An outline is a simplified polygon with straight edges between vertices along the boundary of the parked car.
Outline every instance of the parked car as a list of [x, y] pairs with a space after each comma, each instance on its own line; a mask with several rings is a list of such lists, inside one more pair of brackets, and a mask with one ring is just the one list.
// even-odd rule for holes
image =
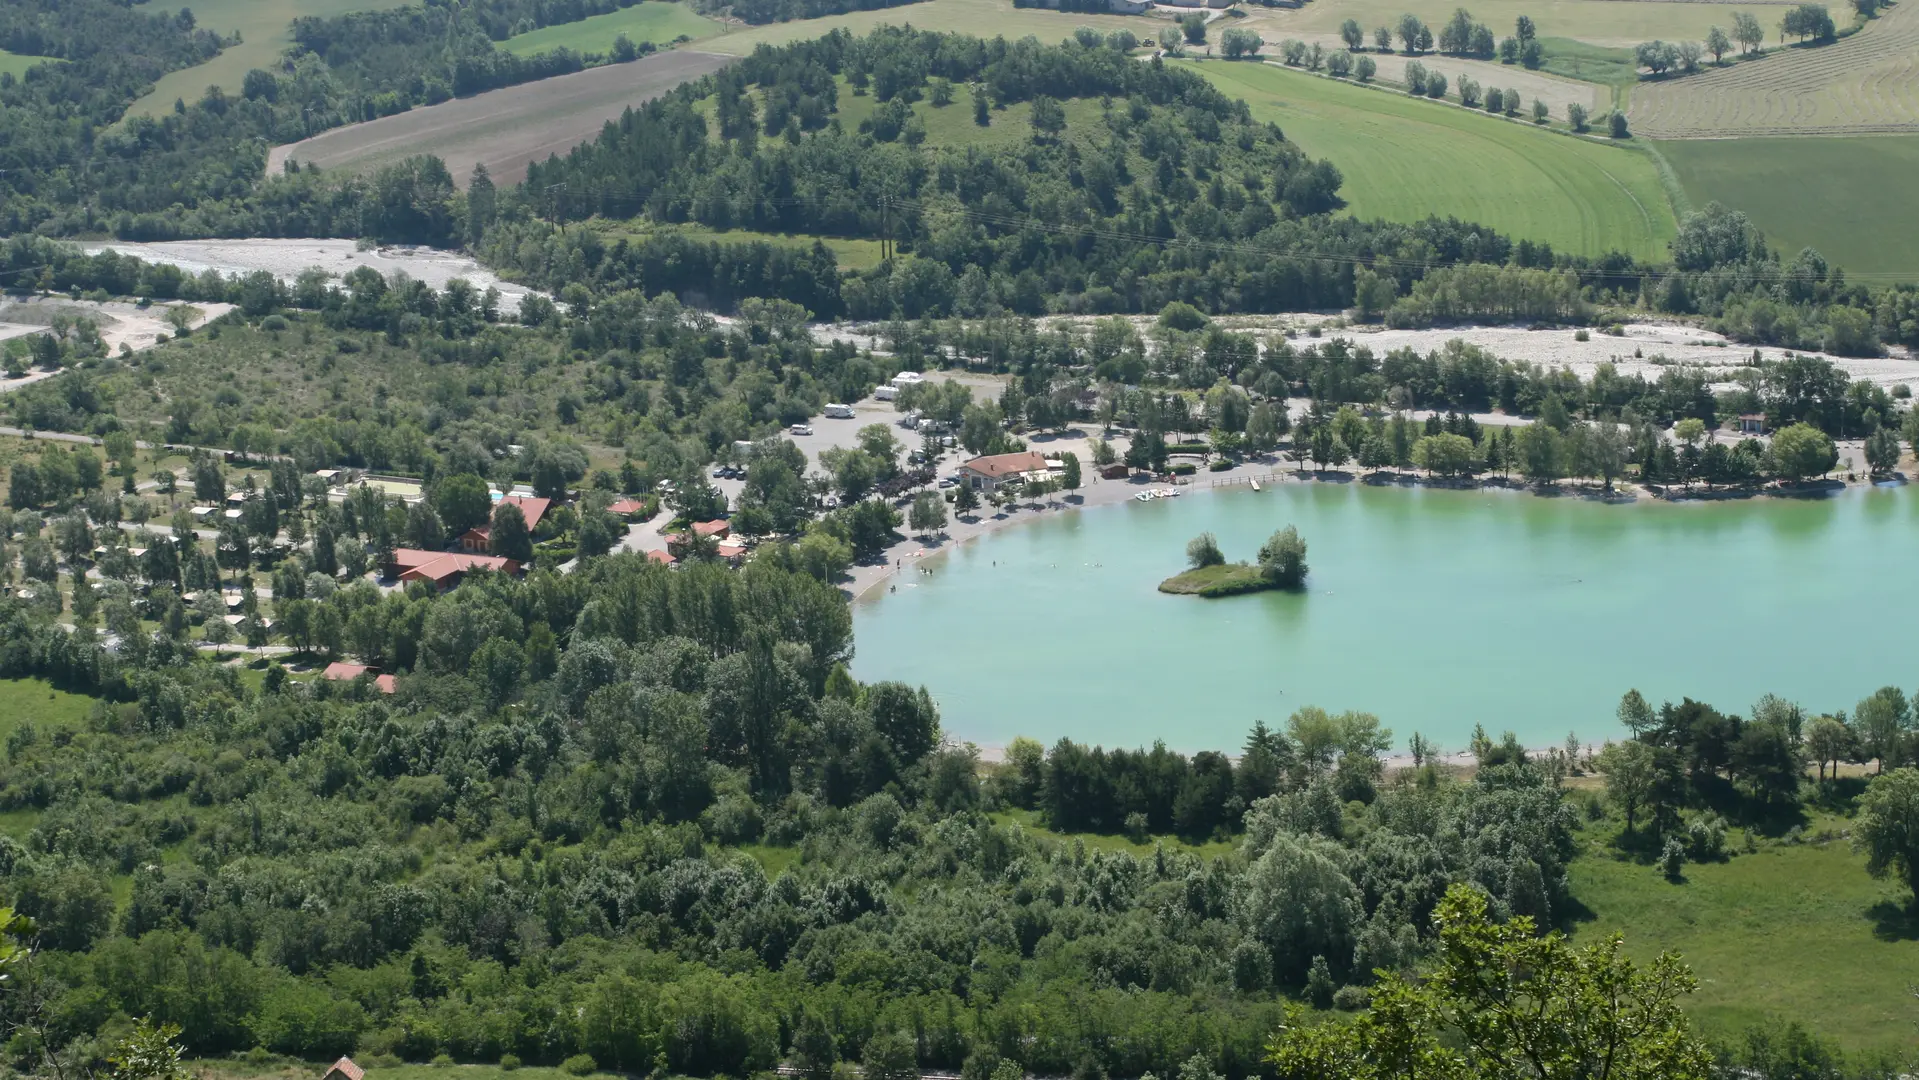
[[814, 433], [812, 426], [802, 423], [792, 425], [788, 432], [794, 436], [810, 436]]

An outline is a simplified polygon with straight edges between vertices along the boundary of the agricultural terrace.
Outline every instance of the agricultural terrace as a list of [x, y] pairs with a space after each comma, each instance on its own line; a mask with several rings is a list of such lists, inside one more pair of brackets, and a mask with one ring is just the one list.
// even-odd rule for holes
[[1919, 250], [1910, 239], [1919, 233], [1919, 211], [1909, 199], [1887, 198], [1903, 179], [1919, 175], [1919, 135], [1830, 137], [1811, 142], [1803, 138], [1752, 138], [1661, 142], [1658, 146], [1695, 208], [1715, 200], [1744, 211], [1786, 257], [1809, 245], [1853, 277], [1893, 275], [1904, 281], [1919, 277]]
[[861, 37], [880, 25], [909, 25], [915, 29], [959, 33], [988, 38], [1000, 36], [1013, 41], [1030, 35], [1049, 45], [1070, 37], [1075, 29], [1084, 25], [1108, 32], [1125, 28], [1141, 38], [1155, 38], [1177, 29], [1170, 19], [1086, 13], [1064, 13], [1034, 8], [1015, 8], [1010, 0], [929, 0], [918, 3], [813, 19], [770, 24], [737, 31], [700, 44], [700, 49], [743, 56], [761, 44], [775, 45], [816, 38], [842, 27]]
[[408, 0], [196, 0], [190, 6], [198, 25], [226, 36], [239, 31], [242, 43], [227, 48], [209, 62], [163, 75], [150, 91], [129, 109], [129, 115], [158, 115], [171, 109], [176, 100], [197, 101], [209, 86], [220, 86], [227, 94], [238, 95], [247, 70], [273, 67], [285, 49], [293, 43], [289, 32], [292, 20], [303, 16], [332, 17], [359, 11], [400, 7]]
[[[1256, 30], [1270, 42], [1287, 38], [1336, 40], [1340, 25], [1348, 18], [1356, 19], [1369, 33], [1374, 27], [1395, 25], [1401, 16], [1410, 12], [1438, 31], [1461, 5], [1501, 37], [1512, 33], [1518, 16], [1532, 17], [1540, 34], [1605, 45], [1629, 46], [1655, 38], [1668, 40], [1703, 39], [1710, 25], [1728, 26], [1732, 7], [1719, 3], [1666, 2], [1659, 0], [1626, 3], [1619, 0], [1476, 0], [1463, 4], [1454, 0], [1316, 0], [1294, 8], [1248, 8], [1248, 17], [1228, 24]], [[1769, 29], [1779, 20], [1770, 3], [1740, 4], [1740, 9], [1752, 9]]]
[[647, 0], [634, 6], [570, 23], [553, 25], [518, 35], [500, 43], [500, 47], [510, 52], [525, 55], [564, 48], [583, 53], [608, 53], [622, 34], [635, 44], [648, 42], [664, 45], [684, 37], [695, 40], [711, 36], [721, 30], [721, 25], [696, 13], [682, 3]]
[[1661, 258], [1676, 230], [1675, 216], [1651, 158], [1636, 150], [1541, 132], [1527, 122], [1498, 118], [1393, 92], [1356, 86], [1264, 64], [1208, 62], [1196, 68], [1229, 95], [1245, 99], [1257, 119], [1273, 121], [1309, 154], [1331, 160], [1345, 176], [1341, 192], [1354, 216], [1413, 222], [1436, 214], [1480, 223], [1505, 233], [1551, 244], [1556, 249], [1592, 256], [1616, 249], [1649, 259]]
[[369, 170], [416, 154], [440, 156], [458, 183], [465, 185], [476, 163], [484, 163], [497, 183], [516, 183], [524, 177], [528, 162], [563, 153], [598, 134], [606, 122], [617, 119], [625, 110], [730, 63], [733, 57], [677, 50], [493, 91], [326, 132], [311, 139], [273, 150], [268, 172], [278, 172], [287, 158], [329, 169]]
[[1919, 132], [1919, 4], [1902, 2], [1850, 37], [1821, 47], [1781, 49], [1759, 60], [1642, 86], [1633, 91], [1630, 116], [1636, 134], [1673, 139], [1768, 135], [1805, 135]]

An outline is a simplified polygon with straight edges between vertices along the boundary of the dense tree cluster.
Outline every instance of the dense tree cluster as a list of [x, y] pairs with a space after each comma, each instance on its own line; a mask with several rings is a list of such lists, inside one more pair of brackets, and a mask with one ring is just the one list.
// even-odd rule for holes
[[[1254, 1074], [1282, 992], [1321, 979], [1360, 983], [1417, 961], [1433, 938], [1432, 909], [1451, 882], [1475, 881], [1499, 909], [1551, 919], [1564, 903], [1572, 818], [1546, 772], [1516, 761], [1463, 784], [1436, 775], [1387, 784], [1376, 755], [1389, 737], [1370, 716], [1301, 710], [1282, 734], [1256, 729], [1242, 759], [1020, 743], [982, 785], [976, 752], [946, 740], [924, 690], [848, 678], [851, 618], [842, 596], [771, 551], [738, 572], [698, 561], [675, 572], [633, 555], [589, 560], [573, 575], [473, 576], [454, 593], [308, 585], [351, 545], [361, 561], [382, 543], [362, 526], [392, 516], [359, 496], [315, 519], [328, 538], [275, 572], [276, 615], [401, 678], [390, 697], [363, 682], [293, 681], [275, 666], [256, 692], [227, 668], [200, 663], [170, 615], [150, 631], [113, 615], [117, 645], [53, 623], [44, 605], [0, 600], [0, 675], [43, 678], [101, 699], [83, 727], [13, 730], [0, 776], [0, 806], [36, 815], [26, 842], [0, 841], [0, 880], [39, 923], [43, 954], [0, 1008], [84, 1060], [94, 1032], [124, 1014], [176, 1025], [197, 1054], [260, 1046], [279, 1052], [556, 1061], [584, 1052], [606, 1067], [740, 1075], [789, 1059], [823, 1068], [840, 1059], [990, 1073], [1003, 1060], [1033, 1072], [1173, 1070], [1199, 1052], [1233, 1076]], [[1163, 845], [1147, 858], [1040, 839], [999, 816], [1025, 807], [1059, 827], [1244, 839], [1210, 862]], [[107, 604], [163, 604], [197, 572], [194, 552], [177, 578], [155, 564], [153, 592]], [[463, 514], [462, 482], [449, 478], [427, 504], [451, 523]], [[113, 875], [132, 875], [132, 897], [117, 913], [108, 890]]]

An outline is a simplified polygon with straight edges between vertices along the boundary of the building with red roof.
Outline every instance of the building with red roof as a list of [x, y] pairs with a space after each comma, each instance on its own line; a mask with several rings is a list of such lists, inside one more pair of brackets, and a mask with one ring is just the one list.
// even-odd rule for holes
[[676, 565], [678, 561], [676, 557], [667, 551], [661, 550], [651, 550], [644, 553], [649, 560], [669, 566]]
[[[495, 504], [496, 513], [499, 506], [509, 504], [517, 506], [521, 511], [529, 533], [536, 529], [539, 523], [551, 506], [552, 500], [547, 498], [512, 495], [507, 495]], [[459, 538], [459, 546], [463, 552], [483, 554], [490, 550], [490, 531], [491, 525], [490, 521], [470, 529]]]
[[1047, 475], [1048, 468], [1044, 457], [1037, 452], [1027, 451], [1014, 453], [977, 457], [961, 465], [958, 474], [960, 482], [973, 490], [990, 492], [1007, 483], [1022, 483], [1031, 474]]
[[[335, 661], [329, 664], [322, 672], [322, 677], [329, 680], [351, 681], [371, 672], [370, 666]], [[394, 676], [390, 674], [381, 674], [374, 677], [373, 682], [382, 693], [392, 694], [396, 687]]]
[[520, 566], [517, 561], [501, 557], [460, 552], [438, 552], [401, 548], [394, 551], [392, 561], [386, 565], [387, 576], [397, 578], [400, 582], [430, 581], [442, 592], [453, 587], [469, 572], [476, 570], [488, 570], [512, 574], [519, 572]]

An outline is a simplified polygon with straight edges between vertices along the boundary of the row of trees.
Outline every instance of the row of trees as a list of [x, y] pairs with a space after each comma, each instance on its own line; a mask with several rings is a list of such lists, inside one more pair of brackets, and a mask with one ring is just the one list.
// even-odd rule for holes
[[[1518, 62], [1531, 70], [1543, 65], [1545, 54], [1534, 22], [1529, 16], [1518, 16], [1513, 33], [1495, 44], [1495, 34], [1489, 27], [1474, 20], [1469, 11], [1459, 7], [1437, 34], [1414, 14], [1403, 15], [1396, 24], [1376, 27], [1370, 35], [1376, 50], [1383, 53], [1392, 51], [1395, 37], [1399, 39], [1404, 55], [1417, 56], [1436, 50], [1446, 55], [1491, 60], [1496, 56], [1507, 65]], [[1354, 18], [1342, 21], [1339, 33], [1348, 50], [1357, 53], [1363, 49], [1367, 40], [1365, 28]]]

